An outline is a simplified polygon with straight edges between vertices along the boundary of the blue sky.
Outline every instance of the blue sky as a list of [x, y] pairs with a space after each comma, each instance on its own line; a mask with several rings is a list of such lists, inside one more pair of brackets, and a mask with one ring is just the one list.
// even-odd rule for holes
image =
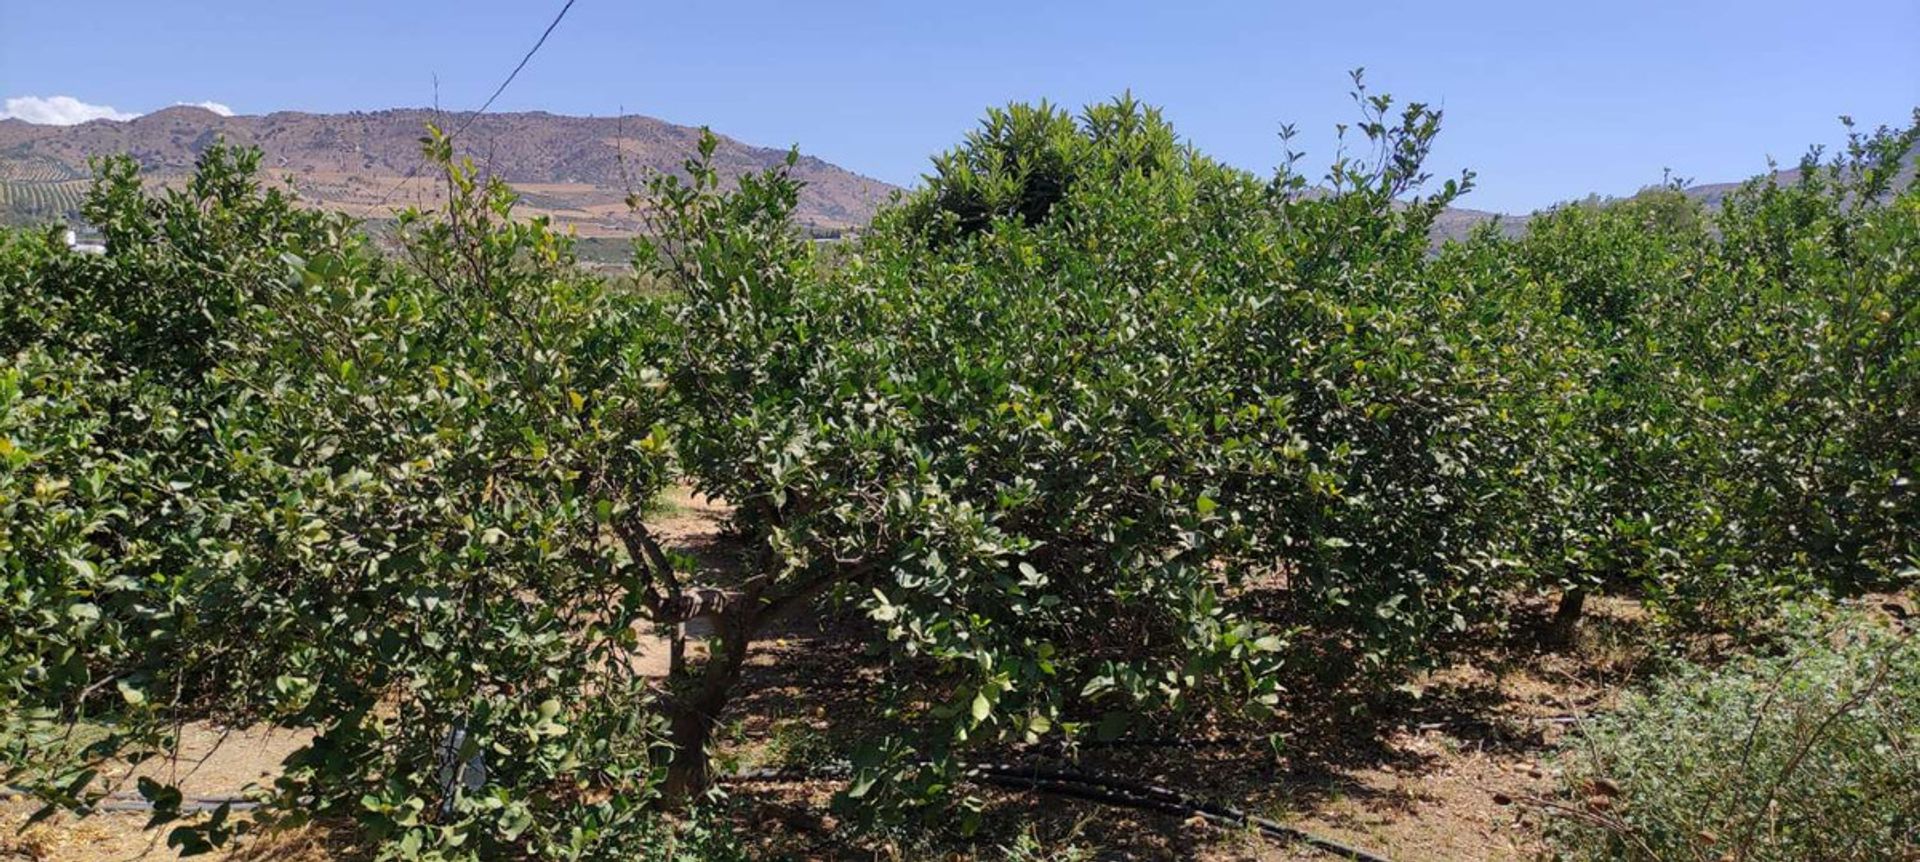
[[[877, 2], [711, 3], [578, 0], [569, 17], [494, 109], [606, 115], [624, 111], [713, 128], [759, 145], [789, 145], [881, 179], [911, 184], [926, 167], [928, 155], [957, 141], [988, 105], [1043, 98], [1074, 107], [1128, 89], [1163, 108], [1182, 134], [1219, 159], [1264, 172], [1276, 164], [1280, 123], [1297, 123], [1312, 167], [1330, 157], [1333, 124], [1352, 118], [1345, 71], [1363, 65], [1374, 89], [1445, 106], [1447, 124], [1435, 156], [1436, 174], [1472, 167], [1481, 180], [1466, 206], [1518, 212], [1594, 191], [1622, 194], [1659, 180], [1662, 168], [1706, 182], [1760, 172], [1768, 155], [1791, 162], [1809, 143], [1836, 141], [1842, 112], [1869, 124], [1904, 122], [1920, 99], [1920, 0], [1806, 3], [1748, 2], [1254, 3]], [[0, 0], [0, 98], [64, 96], [131, 114], [182, 102], [213, 101], [247, 114], [286, 110], [335, 111], [430, 104], [437, 75], [443, 108], [476, 108], [545, 26], [561, 0], [414, 0], [310, 2], [100, 0], [83, 4]]]

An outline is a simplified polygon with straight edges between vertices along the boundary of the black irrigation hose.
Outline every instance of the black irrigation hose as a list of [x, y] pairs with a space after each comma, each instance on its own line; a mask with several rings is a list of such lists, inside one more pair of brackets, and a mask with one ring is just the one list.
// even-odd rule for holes
[[[1172, 737], [1156, 737], [1140, 738], [1124, 737], [1108, 740], [1091, 739], [1076, 741], [1079, 747], [1087, 750], [1140, 748], [1188, 749], [1192, 750], [1223, 747], [1231, 747], [1266, 743], [1266, 737], [1232, 735], [1203, 739], [1195, 739]], [[1057, 743], [1049, 747], [1055, 749], [1065, 749], [1064, 743]]]
[[[1029, 765], [978, 763], [963, 766], [963, 775], [978, 782], [1006, 788], [1039, 791], [1111, 805], [1199, 817], [1218, 824], [1252, 828], [1271, 839], [1305, 844], [1333, 855], [1359, 862], [1391, 862], [1385, 857], [1231, 807], [1163, 787], [1109, 777]], [[844, 777], [849, 772], [844, 766], [821, 769], [763, 769], [743, 771], [720, 777], [722, 782], [782, 782]]]
[[[1165, 787], [1110, 777], [1032, 765], [977, 763], [963, 765], [963, 775], [972, 780], [1004, 788], [1049, 793], [1103, 804], [1198, 817], [1217, 824], [1254, 829], [1266, 838], [1303, 844], [1355, 862], [1390, 862], [1388, 858], [1269, 819]], [[721, 783], [792, 782], [847, 777], [852, 771], [846, 764], [810, 769], [755, 768], [720, 776]], [[178, 809], [184, 812], [207, 812], [225, 806], [236, 812], [260, 807], [260, 801], [245, 797], [193, 797], [183, 800]], [[90, 807], [97, 812], [123, 812], [152, 811], [153, 803], [122, 792]], [[29, 795], [25, 788], [8, 788], [10, 792]]]
[[[185, 813], [201, 813], [215, 811], [224, 806], [233, 811], [246, 811], [258, 808], [262, 803], [254, 799], [238, 797], [197, 797], [184, 800], [178, 806], [179, 811]], [[153, 803], [143, 800], [108, 800], [93, 806], [89, 810], [97, 812], [129, 812], [152, 811], [154, 807]]]
[[[1163, 787], [1084, 773], [1031, 766], [981, 765], [973, 767], [980, 775], [1001, 786], [1030, 786], [1044, 791], [1078, 795], [1078, 788], [1095, 788], [1091, 792], [1123, 799], [1140, 799], [1164, 810], [1196, 815], [1213, 822], [1240, 827], [1253, 827], [1266, 837], [1305, 844], [1341, 857], [1362, 862], [1390, 862], [1384, 857], [1259, 816], [1249, 814], [1237, 808], [1212, 802]], [[1142, 807], [1139, 803], [1120, 802]]]
[[[1179, 749], [1202, 749], [1267, 744], [1268, 736], [1228, 735], [1201, 739], [1174, 737], [1125, 737], [1108, 740], [1083, 740], [1076, 743], [1079, 748], [1090, 750], [1136, 748]], [[1579, 716], [1558, 715], [1550, 716], [1459, 717], [1436, 721], [1421, 722], [1403, 721], [1387, 726], [1398, 726], [1415, 730], [1434, 730], [1459, 727], [1497, 726], [1503, 721], [1526, 724], [1568, 725], [1579, 723]], [[1064, 750], [1066, 745], [1057, 741], [1052, 744], [1039, 746], [1037, 750], [1053, 753]]]
[[843, 779], [851, 776], [851, 769], [846, 763], [822, 767], [808, 768], [761, 768], [736, 771], [718, 776], [717, 781], [721, 783], [796, 783], [814, 780]]

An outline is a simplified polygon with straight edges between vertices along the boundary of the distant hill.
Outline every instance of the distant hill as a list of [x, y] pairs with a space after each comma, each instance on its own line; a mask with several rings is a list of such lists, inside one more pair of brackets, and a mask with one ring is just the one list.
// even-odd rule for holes
[[[1436, 244], [1451, 240], [1465, 239], [1478, 225], [1497, 218], [1504, 233], [1512, 237], [1524, 233], [1532, 214], [1505, 214], [1453, 207], [1443, 212], [1436, 221], [1433, 230], [1433, 237]], [[1683, 194], [1698, 201], [1709, 210], [1717, 209], [1728, 196], [1742, 187], [1747, 181], [1689, 184], [1681, 190]], [[1908, 153], [1903, 171], [1892, 180], [1894, 189], [1903, 189], [1915, 182], [1920, 170], [1920, 148]], [[1797, 167], [1779, 169], [1772, 174], [1781, 185], [1788, 185], [1799, 182], [1801, 171]], [[1597, 196], [1594, 200], [1614, 200]]]
[[[146, 174], [162, 184], [180, 183], [191, 171], [196, 156], [217, 139], [261, 148], [264, 172], [275, 181], [291, 176], [293, 186], [308, 203], [370, 218], [384, 217], [405, 204], [431, 204], [437, 185], [430, 170], [403, 182], [403, 178], [421, 165], [420, 139], [429, 121], [450, 130], [467, 116], [415, 109], [329, 114], [282, 112], [259, 116], [223, 116], [201, 108], [180, 106], [121, 122], [98, 120], [65, 128], [0, 119], [0, 220], [16, 222], [68, 217], [87, 186], [88, 158], [115, 153], [131, 153]], [[641, 225], [624, 201], [630, 187], [638, 190], [653, 171], [677, 171], [698, 143], [699, 130], [646, 117], [590, 118], [534, 112], [489, 114], [476, 118], [456, 143], [461, 151], [511, 184], [523, 196], [522, 213], [547, 215], [587, 236], [632, 235]], [[896, 188], [812, 157], [802, 156], [793, 173], [806, 183], [796, 216], [806, 226], [828, 232], [863, 225]], [[754, 146], [723, 136], [715, 159], [724, 176], [731, 177], [779, 164], [787, 150]]]
[[[63, 128], [0, 119], [0, 224], [71, 219], [88, 184], [88, 158], [117, 153], [132, 154], [152, 180], [163, 185], [182, 183], [200, 152], [217, 139], [262, 148], [264, 172], [275, 182], [291, 177], [293, 187], [307, 203], [367, 218], [383, 218], [407, 204], [431, 205], [439, 188], [430, 170], [405, 180], [421, 166], [420, 137], [429, 121], [450, 130], [469, 116], [414, 108], [326, 115], [285, 111], [261, 116], [223, 116], [199, 107], [175, 106], [125, 122], [99, 120]], [[638, 190], [653, 172], [676, 172], [698, 143], [699, 129], [645, 117], [595, 118], [531, 112], [482, 115], [473, 121], [458, 141], [461, 152], [510, 183], [522, 197], [521, 214], [549, 216], [587, 237], [628, 237], [644, 227], [625, 202], [629, 189]], [[801, 224], [825, 234], [862, 226], [898, 188], [804, 155], [793, 172], [805, 183], [797, 215]], [[1497, 218], [1508, 235], [1522, 233], [1530, 216], [1451, 208], [1440, 216], [1434, 228], [1435, 242], [1464, 238], [1478, 225]], [[725, 177], [761, 170], [783, 161], [787, 150], [754, 146], [723, 136], [715, 159]], [[1713, 207], [1740, 183], [1691, 185], [1684, 192]], [[1798, 171], [1780, 171], [1782, 181], [1791, 181]]]
[[1502, 232], [1511, 237], [1523, 233], [1530, 215], [1513, 215], [1466, 208], [1448, 208], [1440, 213], [1435, 220], [1432, 230], [1433, 239], [1436, 244], [1451, 240], [1465, 240], [1480, 224], [1498, 219]]

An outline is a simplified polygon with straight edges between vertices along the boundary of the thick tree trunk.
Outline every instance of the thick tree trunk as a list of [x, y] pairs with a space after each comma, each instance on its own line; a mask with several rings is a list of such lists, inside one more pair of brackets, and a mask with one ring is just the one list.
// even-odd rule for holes
[[[813, 600], [843, 576], [855, 576], [878, 569], [877, 564], [866, 563], [847, 571], [830, 568], [790, 589], [772, 596], [764, 594], [765, 583], [734, 596], [726, 609], [713, 615], [720, 645], [698, 669], [698, 682], [683, 677], [693, 672], [682, 667], [683, 655], [676, 649], [672, 661], [669, 740], [672, 745], [663, 795], [666, 806], [680, 809], [711, 786], [714, 779], [707, 747], [739, 680], [748, 649], [764, 625]], [[684, 637], [684, 627], [676, 632]]]

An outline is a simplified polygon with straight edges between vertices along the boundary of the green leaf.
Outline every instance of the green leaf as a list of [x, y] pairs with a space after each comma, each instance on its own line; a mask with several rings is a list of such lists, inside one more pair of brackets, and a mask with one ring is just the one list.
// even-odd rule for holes
[[78, 577], [85, 581], [91, 581], [97, 578], [97, 570], [91, 562], [81, 558], [68, 556], [66, 560], [67, 565], [71, 568]]

